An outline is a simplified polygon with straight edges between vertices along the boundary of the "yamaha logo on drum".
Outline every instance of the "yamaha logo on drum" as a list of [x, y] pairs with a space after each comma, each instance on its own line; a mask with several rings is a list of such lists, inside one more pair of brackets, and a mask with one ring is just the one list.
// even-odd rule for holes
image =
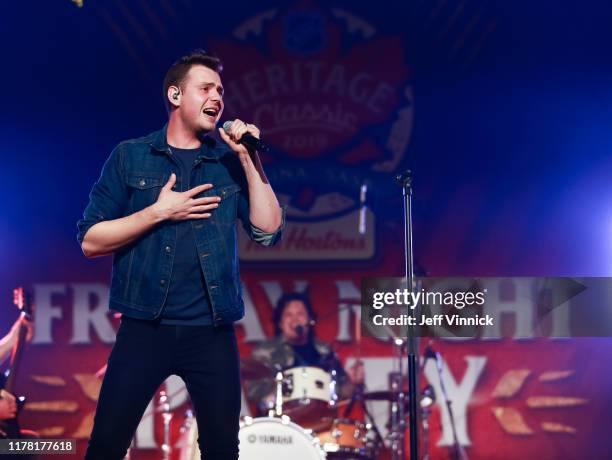
[[249, 443], [256, 443], [257, 441], [262, 444], [269, 444], [288, 445], [293, 444], [293, 436], [267, 435], [262, 435], [258, 436], [254, 435], [249, 435], [247, 439]]

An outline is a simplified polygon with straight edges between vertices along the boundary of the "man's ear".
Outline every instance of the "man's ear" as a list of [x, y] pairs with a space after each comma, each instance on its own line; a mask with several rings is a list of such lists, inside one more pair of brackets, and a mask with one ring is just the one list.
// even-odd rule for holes
[[167, 92], [167, 97], [170, 103], [173, 107], [180, 107], [181, 92], [178, 86], [169, 86]]

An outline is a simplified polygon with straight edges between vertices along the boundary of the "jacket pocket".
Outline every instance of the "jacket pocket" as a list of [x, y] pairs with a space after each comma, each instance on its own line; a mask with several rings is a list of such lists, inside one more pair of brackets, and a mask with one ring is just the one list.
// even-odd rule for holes
[[126, 180], [129, 192], [129, 196], [132, 212], [136, 212], [149, 206], [157, 200], [161, 189], [167, 181], [169, 176], [157, 173], [140, 172], [128, 173]]
[[239, 185], [233, 184], [220, 187], [215, 190], [213, 189], [211, 194], [220, 197], [219, 207], [212, 212], [212, 216], [213, 221], [220, 225], [233, 225], [237, 219], [238, 193], [241, 189]]

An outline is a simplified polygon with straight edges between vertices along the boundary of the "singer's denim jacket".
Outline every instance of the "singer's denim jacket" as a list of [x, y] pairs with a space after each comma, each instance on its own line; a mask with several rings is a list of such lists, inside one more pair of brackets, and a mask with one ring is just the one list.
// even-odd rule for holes
[[[224, 142], [207, 137], [197, 158], [190, 178], [180, 177], [179, 168], [166, 141], [166, 126], [162, 129], [144, 137], [123, 142], [114, 149], [104, 166], [100, 177], [93, 187], [82, 219], [77, 222], [78, 232], [77, 239], [81, 244], [87, 231], [96, 223], [129, 215], [153, 204], [172, 173], [177, 174], [176, 187], [180, 187], [183, 181], [188, 180], [188, 188], [205, 183], [213, 183], [213, 188], [197, 196], [219, 196], [221, 201], [210, 218], [190, 220], [195, 236], [197, 250], [212, 307], [214, 325], [226, 324], [241, 319], [244, 314], [237, 250], [236, 219], [240, 218], [249, 238], [268, 247], [279, 241], [284, 224], [284, 208], [282, 224], [275, 233], [267, 233], [254, 226], [249, 219], [248, 188], [242, 167], [235, 153]], [[159, 224], [132, 243], [123, 247], [114, 253], [110, 298], [110, 308], [137, 319], [155, 319], [160, 315], [168, 292], [177, 238], [176, 224], [166, 221]]]

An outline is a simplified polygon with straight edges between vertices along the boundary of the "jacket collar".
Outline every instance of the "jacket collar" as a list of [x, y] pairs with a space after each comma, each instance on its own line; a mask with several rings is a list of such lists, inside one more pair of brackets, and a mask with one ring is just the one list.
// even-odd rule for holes
[[[198, 158], [214, 159], [218, 159], [227, 151], [225, 143], [211, 135], [207, 135], [203, 137]], [[168, 124], [166, 123], [163, 128], [147, 136], [146, 142], [154, 149], [160, 152], [166, 153], [171, 149], [167, 142], [167, 132]]]

